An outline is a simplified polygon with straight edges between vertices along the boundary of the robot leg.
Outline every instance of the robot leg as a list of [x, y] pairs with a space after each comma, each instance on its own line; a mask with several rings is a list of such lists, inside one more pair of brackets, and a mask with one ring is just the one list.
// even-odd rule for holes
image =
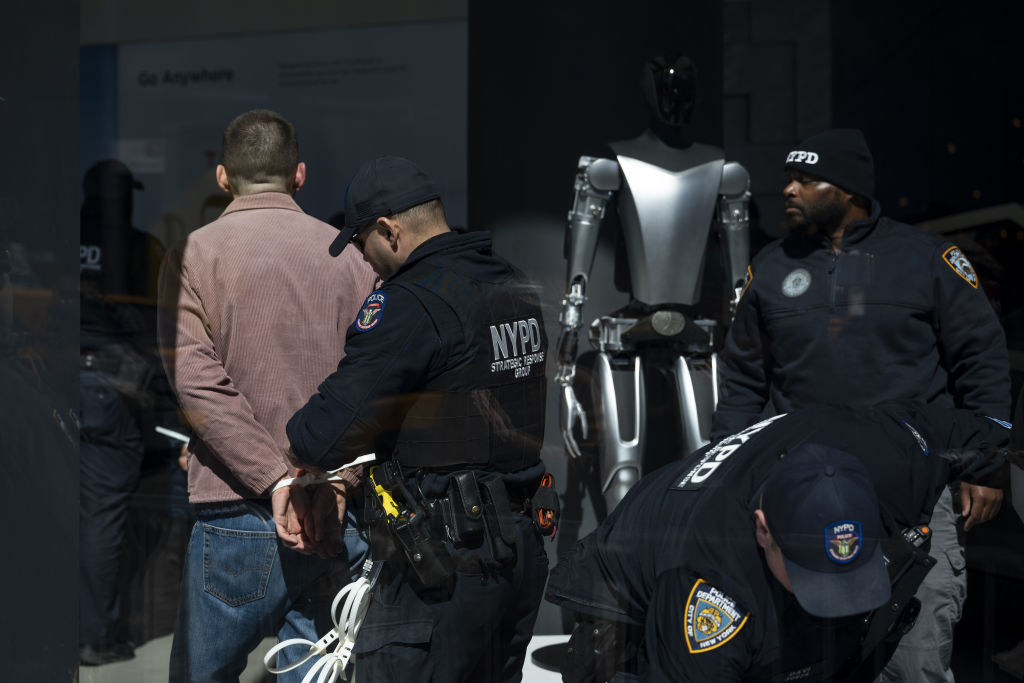
[[595, 359], [591, 383], [591, 390], [595, 411], [593, 426], [597, 452], [597, 464], [603, 494], [609, 513], [641, 477], [642, 450], [645, 440], [645, 426], [644, 383], [640, 356], [613, 357], [605, 352], [599, 352]]
[[673, 372], [675, 379], [683, 440], [686, 453], [690, 453], [706, 445], [709, 441], [711, 419], [716, 406], [718, 397], [717, 374], [717, 354], [713, 353], [706, 357], [688, 358], [681, 355], [675, 359]]

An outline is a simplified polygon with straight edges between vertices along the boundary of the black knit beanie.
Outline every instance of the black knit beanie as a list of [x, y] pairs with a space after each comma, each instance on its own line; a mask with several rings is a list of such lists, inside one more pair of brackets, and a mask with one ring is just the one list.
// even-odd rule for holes
[[809, 137], [786, 156], [785, 170], [795, 169], [826, 181], [849, 192], [863, 197], [869, 200], [873, 198], [874, 182], [873, 159], [862, 132], [856, 129], [834, 129]]

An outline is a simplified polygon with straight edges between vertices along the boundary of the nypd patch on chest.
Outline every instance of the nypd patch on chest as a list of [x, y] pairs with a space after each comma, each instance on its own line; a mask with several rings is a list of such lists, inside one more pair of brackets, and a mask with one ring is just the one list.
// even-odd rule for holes
[[365, 301], [356, 318], [355, 324], [357, 328], [362, 331], [367, 331], [374, 328], [381, 322], [387, 299], [387, 294], [380, 290], [376, 290], [369, 295]]
[[699, 579], [692, 588], [685, 608], [685, 638], [688, 651], [692, 654], [708, 652], [724, 644], [739, 632], [749, 619], [749, 613], [741, 613], [735, 601], [703, 579]]
[[969, 261], [959, 248], [952, 246], [943, 253], [943, 260], [962, 278], [976, 290], [978, 287], [978, 277]]

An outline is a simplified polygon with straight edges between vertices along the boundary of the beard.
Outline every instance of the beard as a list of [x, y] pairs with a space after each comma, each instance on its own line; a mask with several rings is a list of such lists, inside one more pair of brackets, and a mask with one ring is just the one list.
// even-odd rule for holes
[[830, 234], [840, 227], [848, 209], [836, 191], [831, 197], [822, 199], [811, 204], [793, 207], [798, 209], [800, 214], [786, 215], [786, 224], [788, 229], [798, 229], [810, 233], [824, 232]]

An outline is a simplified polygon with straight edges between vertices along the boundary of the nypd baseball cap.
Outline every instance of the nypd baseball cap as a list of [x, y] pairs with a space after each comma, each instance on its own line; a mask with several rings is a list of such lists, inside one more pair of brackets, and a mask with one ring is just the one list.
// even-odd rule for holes
[[441, 197], [435, 184], [421, 169], [407, 159], [394, 156], [382, 156], [363, 164], [352, 178], [346, 191], [344, 217], [344, 225], [330, 247], [331, 256], [337, 256], [360, 230], [380, 217], [394, 214]]
[[834, 618], [869, 612], [885, 604], [890, 599], [890, 581], [880, 544], [884, 531], [874, 487], [862, 463], [849, 453], [819, 444], [801, 444], [783, 457], [765, 483], [761, 505], [769, 530], [781, 550], [788, 576], [797, 601], [805, 611], [817, 617]]
[[874, 191], [874, 172], [873, 159], [862, 131], [855, 129], [833, 129], [809, 137], [788, 153], [784, 167], [785, 170], [795, 169], [826, 181], [853, 194], [872, 199]]

